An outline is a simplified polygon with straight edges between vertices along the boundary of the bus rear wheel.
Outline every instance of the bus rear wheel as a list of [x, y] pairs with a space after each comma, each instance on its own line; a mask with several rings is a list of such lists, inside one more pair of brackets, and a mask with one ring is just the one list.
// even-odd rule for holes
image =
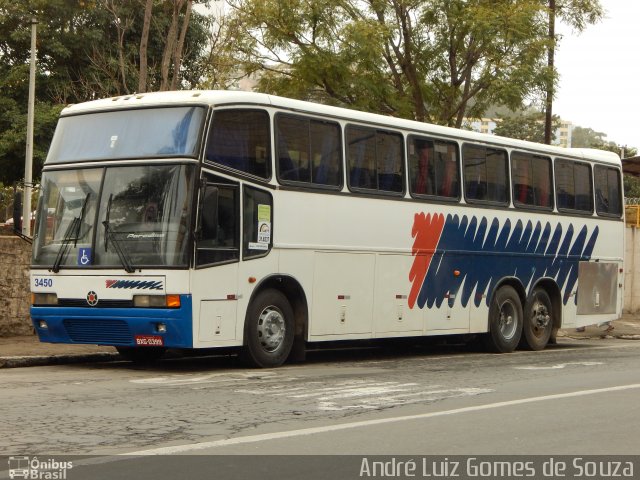
[[544, 289], [540, 288], [535, 288], [528, 298], [524, 311], [525, 315], [523, 327], [523, 333], [520, 343], [520, 347], [532, 350], [541, 350], [545, 348], [551, 336], [553, 327], [552, 308], [550, 297]]
[[294, 319], [292, 307], [285, 296], [278, 290], [270, 289], [259, 293], [252, 302], [248, 309], [245, 324], [245, 340], [241, 355], [242, 360], [251, 367], [265, 368], [276, 367], [284, 363], [291, 352], [294, 338]]
[[484, 343], [487, 349], [493, 352], [500, 353], [511, 353], [518, 345], [521, 337], [523, 324], [523, 312], [520, 298], [515, 289], [510, 286], [503, 286], [495, 293], [489, 309], [489, 332], [484, 335]]

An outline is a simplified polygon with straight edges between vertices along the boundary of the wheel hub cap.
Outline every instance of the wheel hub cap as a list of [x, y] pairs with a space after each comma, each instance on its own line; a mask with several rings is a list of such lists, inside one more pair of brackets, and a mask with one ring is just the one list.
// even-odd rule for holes
[[283, 314], [274, 306], [265, 308], [260, 316], [258, 324], [258, 336], [261, 344], [265, 350], [265, 351], [272, 352], [278, 349], [284, 340], [285, 334], [285, 323]]

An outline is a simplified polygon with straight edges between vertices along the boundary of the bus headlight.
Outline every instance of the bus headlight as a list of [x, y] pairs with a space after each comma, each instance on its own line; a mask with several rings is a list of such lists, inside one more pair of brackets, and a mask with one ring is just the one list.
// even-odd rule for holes
[[53, 305], [57, 305], [58, 303], [57, 294], [53, 293], [31, 293], [31, 301], [32, 305], [36, 306]]
[[133, 303], [134, 307], [149, 308], [180, 308], [181, 304], [179, 295], [135, 295], [133, 298]]

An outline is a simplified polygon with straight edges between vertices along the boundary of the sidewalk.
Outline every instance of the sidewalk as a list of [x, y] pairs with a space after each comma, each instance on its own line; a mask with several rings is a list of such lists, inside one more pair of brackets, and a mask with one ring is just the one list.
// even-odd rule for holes
[[[57, 344], [40, 343], [36, 335], [0, 338], [0, 368], [36, 366], [90, 362], [114, 361], [120, 359], [115, 347], [106, 346]], [[583, 332], [579, 332], [574, 329], [559, 330], [557, 338], [560, 343], [565, 339], [581, 340], [586, 339], [615, 339], [640, 340], [640, 315], [630, 315], [626, 314], [619, 320], [612, 322], [613, 330], [607, 332], [607, 326], [587, 326]]]

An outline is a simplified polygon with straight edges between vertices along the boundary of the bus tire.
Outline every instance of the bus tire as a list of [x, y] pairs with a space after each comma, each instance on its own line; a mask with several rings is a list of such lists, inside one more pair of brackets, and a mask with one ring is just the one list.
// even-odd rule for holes
[[494, 295], [490, 306], [488, 324], [489, 328], [489, 332], [485, 334], [483, 338], [485, 346], [488, 350], [498, 353], [511, 353], [518, 345], [522, 334], [523, 316], [523, 312], [520, 298], [516, 291], [513, 287], [507, 285], [500, 288]]
[[118, 352], [123, 359], [137, 363], [151, 363], [161, 358], [167, 350], [163, 347], [116, 347]]
[[245, 323], [245, 340], [241, 355], [242, 361], [252, 367], [267, 368], [280, 366], [285, 362], [291, 351], [294, 339], [294, 317], [292, 308], [288, 300], [280, 291], [273, 289], [267, 289], [257, 294], [248, 308]]
[[553, 328], [552, 305], [550, 297], [544, 289], [540, 288], [535, 288], [532, 292], [527, 300], [524, 311], [523, 333], [520, 342], [520, 347], [531, 350], [541, 350], [545, 348], [548, 343], [552, 333]]

